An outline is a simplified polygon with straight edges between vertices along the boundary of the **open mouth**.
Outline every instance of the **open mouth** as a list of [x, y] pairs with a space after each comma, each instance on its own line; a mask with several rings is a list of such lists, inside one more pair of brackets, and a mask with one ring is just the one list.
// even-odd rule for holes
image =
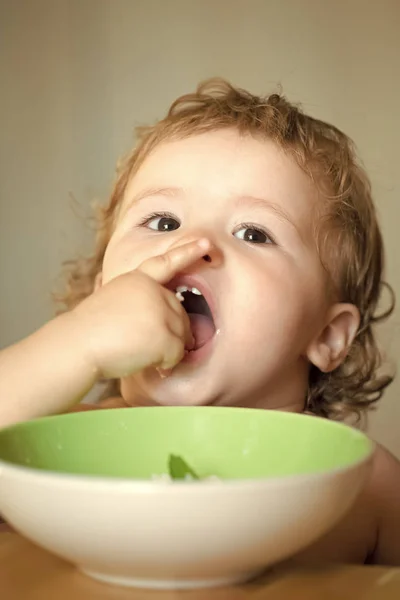
[[212, 339], [216, 331], [215, 323], [211, 309], [206, 299], [201, 291], [196, 287], [192, 287], [184, 285], [179, 285], [175, 287], [175, 294], [181, 302], [189, 317], [191, 325], [191, 329], [195, 342], [194, 348], [190, 351], [194, 351], [199, 349]]

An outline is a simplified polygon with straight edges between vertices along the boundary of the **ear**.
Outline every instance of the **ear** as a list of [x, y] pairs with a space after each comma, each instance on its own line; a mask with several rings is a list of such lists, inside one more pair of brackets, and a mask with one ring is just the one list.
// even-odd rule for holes
[[358, 330], [360, 322], [360, 316], [357, 307], [351, 304], [339, 303], [332, 306], [328, 312], [325, 326], [319, 335], [311, 343], [307, 350], [307, 356], [310, 362], [323, 372], [330, 372], [337, 368], [345, 359]]
[[96, 292], [102, 287], [102, 274], [101, 272], [96, 275], [94, 285], [93, 291]]

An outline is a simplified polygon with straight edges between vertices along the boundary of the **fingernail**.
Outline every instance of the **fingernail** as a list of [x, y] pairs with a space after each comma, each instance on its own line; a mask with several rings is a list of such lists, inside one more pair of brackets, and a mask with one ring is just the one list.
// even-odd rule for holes
[[170, 376], [173, 370], [174, 369], [166, 369], [158, 368], [156, 369], [161, 378], [164, 379]]

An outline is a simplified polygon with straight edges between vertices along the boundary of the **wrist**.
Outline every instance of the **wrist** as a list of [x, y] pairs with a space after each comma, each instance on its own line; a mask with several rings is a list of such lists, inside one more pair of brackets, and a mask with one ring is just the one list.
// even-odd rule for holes
[[80, 316], [75, 310], [63, 314], [59, 318], [63, 319], [63, 326], [67, 330], [66, 341], [74, 354], [79, 357], [79, 364], [87, 373], [92, 385], [99, 381], [101, 374], [91, 342], [91, 335]]

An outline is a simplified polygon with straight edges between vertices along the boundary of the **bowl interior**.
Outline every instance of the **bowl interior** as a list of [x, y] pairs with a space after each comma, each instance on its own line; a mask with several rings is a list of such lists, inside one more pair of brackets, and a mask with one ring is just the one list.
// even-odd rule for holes
[[98, 410], [45, 418], [16, 425], [0, 431], [0, 460], [16, 465], [53, 472], [136, 479], [149, 479], [154, 475], [166, 473], [169, 454], [181, 455], [201, 477], [214, 475], [224, 479], [248, 479], [317, 473], [350, 466], [367, 458], [373, 450], [372, 442], [363, 434], [344, 425], [314, 417], [274, 411], [209, 407], [156, 407], [149, 408]]

